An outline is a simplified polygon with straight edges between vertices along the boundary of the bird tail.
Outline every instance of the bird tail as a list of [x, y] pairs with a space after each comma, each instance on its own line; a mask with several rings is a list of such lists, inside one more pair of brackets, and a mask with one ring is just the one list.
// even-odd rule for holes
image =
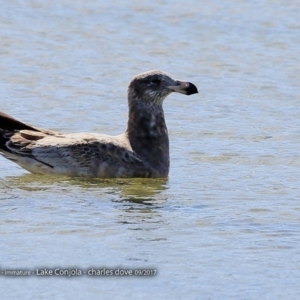
[[18, 131], [23, 130], [25, 130], [40, 131], [40, 130], [27, 124], [20, 121], [2, 112], [0, 112], [0, 151], [10, 152], [10, 151], [7, 147], [7, 143], [12, 135]]
[[9, 130], [13, 131], [20, 130], [26, 130], [24, 129], [38, 131], [40, 130], [36, 128], [23, 122], [19, 121], [11, 116], [8, 115], [2, 112], [0, 112], [0, 130]]

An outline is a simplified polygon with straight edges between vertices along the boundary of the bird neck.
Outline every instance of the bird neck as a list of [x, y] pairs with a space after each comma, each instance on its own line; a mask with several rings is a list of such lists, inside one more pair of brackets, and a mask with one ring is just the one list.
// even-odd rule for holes
[[161, 104], [147, 105], [138, 105], [135, 102], [135, 105], [129, 106], [129, 118], [127, 130], [129, 140], [133, 151], [142, 158], [146, 165], [151, 168], [156, 170], [160, 176], [167, 176], [169, 169], [169, 144], [168, 133], [164, 117], [163, 108]]

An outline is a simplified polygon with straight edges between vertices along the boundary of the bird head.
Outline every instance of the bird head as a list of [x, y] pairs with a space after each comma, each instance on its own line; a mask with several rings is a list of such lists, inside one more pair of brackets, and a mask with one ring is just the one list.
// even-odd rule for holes
[[137, 101], [142, 102], [145, 104], [157, 104], [161, 105], [163, 101], [170, 93], [175, 92], [181, 93], [187, 95], [198, 93], [197, 87], [192, 83], [178, 80], [174, 79], [164, 72], [156, 70], [148, 71], [149, 72], [142, 73], [134, 77], [130, 83], [128, 89], [129, 101]]

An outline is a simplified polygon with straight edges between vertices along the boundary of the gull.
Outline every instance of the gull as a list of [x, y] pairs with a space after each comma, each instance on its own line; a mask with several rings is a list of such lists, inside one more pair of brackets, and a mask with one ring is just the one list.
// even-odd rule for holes
[[132, 178], [136, 177], [155, 178], [164, 178], [168, 176], [170, 163], [169, 152], [169, 139], [163, 111], [163, 101], [172, 91], [187, 95], [198, 93], [197, 87], [192, 83], [174, 79], [165, 72], [153, 70], [135, 76], [128, 86], [128, 98], [129, 114], [127, 126], [127, 130], [122, 134], [115, 136], [96, 133], [62, 133], [36, 127], [20, 121], [0, 111], [0, 153], [6, 158], [16, 163], [31, 173], [61, 176], [96, 178]]

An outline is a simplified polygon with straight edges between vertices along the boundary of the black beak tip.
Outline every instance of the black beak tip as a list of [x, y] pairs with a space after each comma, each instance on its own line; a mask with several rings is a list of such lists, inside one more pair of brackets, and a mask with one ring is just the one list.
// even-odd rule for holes
[[189, 84], [186, 90], [186, 95], [190, 95], [198, 93], [198, 89], [197, 88], [194, 84], [189, 82]]

